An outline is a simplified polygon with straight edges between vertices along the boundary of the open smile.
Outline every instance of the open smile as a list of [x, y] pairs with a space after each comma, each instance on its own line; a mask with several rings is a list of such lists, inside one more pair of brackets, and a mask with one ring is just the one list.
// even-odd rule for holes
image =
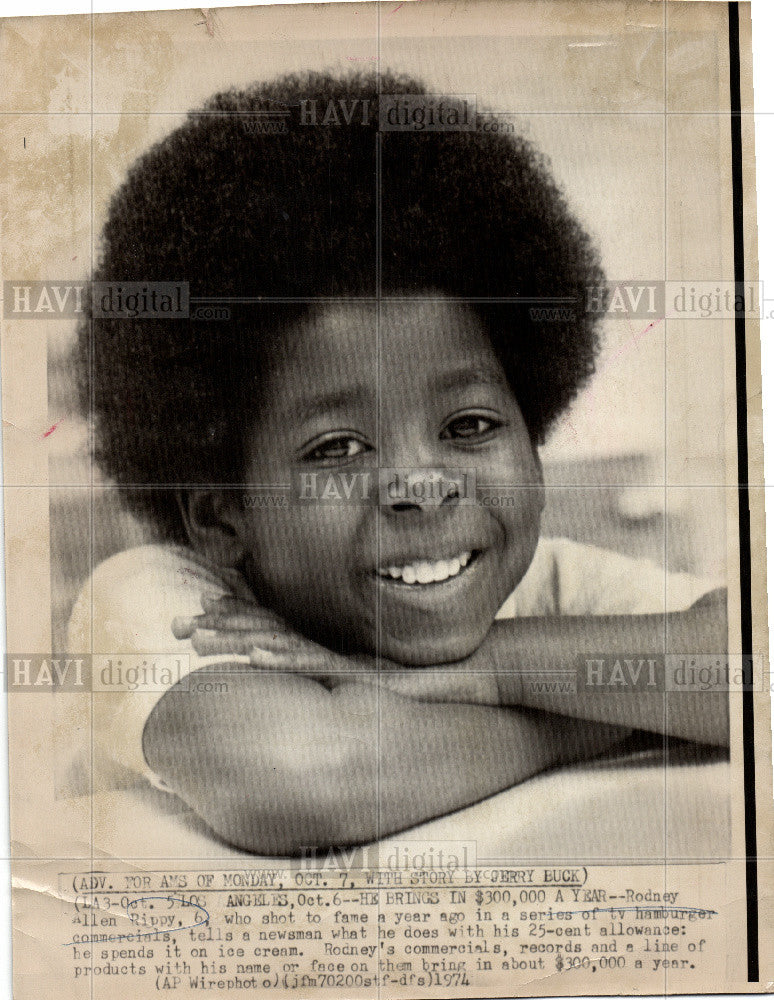
[[468, 570], [480, 554], [480, 550], [466, 550], [450, 558], [433, 561], [423, 560], [400, 565], [390, 565], [377, 571], [380, 578], [400, 586], [423, 587], [442, 583], [459, 576]]

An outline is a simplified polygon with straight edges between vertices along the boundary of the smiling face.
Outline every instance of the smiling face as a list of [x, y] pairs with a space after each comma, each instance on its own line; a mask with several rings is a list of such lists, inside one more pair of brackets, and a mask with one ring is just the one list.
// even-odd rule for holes
[[[245, 570], [257, 596], [298, 628], [337, 651], [368, 651], [408, 665], [430, 665], [464, 658], [479, 646], [504, 600], [522, 578], [534, 556], [544, 498], [541, 469], [517, 403], [480, 321], [469, 307], [444, 299], [429, 301], [403, 299], [375, 304], [332, 304], [321, 307], [293, 329], [266, 369], [259, 417], [248, 439], [245, 479], [248, 484], [298, 483], [301, 474], [317, 474], [315, 483], [358, 484], [350, 502], [291, 501], [287, 507], [240, 507], [236, 530], [247, 557]], [[460, 469], [474, 469], [478, 484], [508, 489], [479, 490], [476, 504], [461, 503], [449, 494], [418, 500], [442, 474]], [[399, 482], [409, 491], [393, 489], [394, 502], [363, 501], [359, 474], [377, 469], [400, 469]], [[405, 478], [405, 469], [419, 470]]]

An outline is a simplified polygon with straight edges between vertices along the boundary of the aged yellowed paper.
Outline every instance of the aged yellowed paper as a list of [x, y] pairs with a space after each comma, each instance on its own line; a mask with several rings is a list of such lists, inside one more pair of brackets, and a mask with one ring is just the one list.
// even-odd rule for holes
[[769, 992], [772, 981], [772, 812], [759, 320], [767, 301], [757, 271], [749, 4], [396, 0], [389, 3], [321, 4], [2, 20], [2, 397], [15, 994], [106, 998], [252, 991], [267, 995], [418, 998]]

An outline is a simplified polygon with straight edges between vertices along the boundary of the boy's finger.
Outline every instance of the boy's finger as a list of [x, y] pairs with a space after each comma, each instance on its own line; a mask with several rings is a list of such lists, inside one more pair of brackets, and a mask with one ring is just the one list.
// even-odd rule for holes
[[268, 613], [259, 609], [249, 614], [245, 612], [211, 613], [195, 616], [176, 616], [171, 623], [171, 630], [176, 639], [188, 639], [196, 629], [207, 629], [219, 631], [259, 631], [266, 630], [272, 634], [286, 632], [286, 627], [280, 620]]
[[201, 602], [202, 606], [205, 611], [216, 611], [219, 609], [256, 609], [258, 606], [243, 599], [234, 597], [231, 595], [225, 595], [217, 596], [201, 593]]
[[290, 653], [304, 651], [310, 655], [316, 655], [320, 656], [329, 652], [310, 640], [296, 633], [284, 633], [269, 629], [251, 632], [256, 647], [263, 648], [276, 652], [284, 650]]
[[205, 613], [212, 614], [242, 615], [256, 617], [282, 624], [283, 620], [274, 612], [258, 604], [228, 595], [217, 598], [202, 593], [201, 602]]
[[217, 620], [201, 615], [194, 623], [193, 639], [195, 647], [201, 640], [198, 636], [203, 636], [208, 641], [216, 636], [219, 643], [230, 649], [237, 648], [249, 652], [253, 647], [265, 649], [275, 652], [284, 652], [291, 653], [301, 650], [314, 651], [320, 649], [315, 644], [297, 635], [287, 635], [270, 630], [264, 630], [221, 627]]
[[247, 637], [249, 633], [224, 633], [197, 629], [192, 636], [192, 644], [195, 651], [202, 656], [226, 654], [248, 655], [253, 644]]
[[264, 615], [260, 612], [249, 614], [241, 613], [223, 613], [211, 612], [198, 616], [193, 619], [196, 628], [223, 631], [250, 631], [261, 632], [265, 630], [272, 634], [284, 631], [279, 628], [277, 620], [268, 615]]
[[304, 648], [296, 649], [274, 649], [256, 646], [249, 653], [251, 661], [257, 666], [267, 665], [274, 669], [283, 669], [289, 672], [296, 672], [311, 675], [320, 680], [351, 675], [362, 674], [365, 669], [362, 663], [340, 656], [313, 643], [306, 643]]
[[278, 635], [274, 640], [271, 634], [240, 630], [231, 631], [196, 627], [191, 636], [191, 641], [195, 651], [201, 655], [214, 655], [224, 653], [237, 653], [241, 655], [249, 655], [253, 649], [258, 649], [278, 655], [294, 656], [305, 646], [315, 649], [314, 645], [305, 641], [293, 643]]
[[180, 640], [188, 638], [192, 635], [196, 628], [195, 619], [189, 616], [178, 616], [173, 619], [171, 626], [172, 632], [175, 638]]
[[291, 655], [284, 651], [274, 651], [263, 648], [256, 647], [249, 651], [251, 663], [258, 668], [290, 673], [302, 673], [320, 680], [324, 674], [323, 666], [315, 658], [307, 656], [303, 657]]

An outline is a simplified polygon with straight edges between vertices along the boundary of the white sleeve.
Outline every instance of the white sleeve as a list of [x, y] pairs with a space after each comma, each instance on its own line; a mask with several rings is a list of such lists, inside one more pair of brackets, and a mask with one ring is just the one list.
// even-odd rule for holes
[[556, 614], [565, 615], [612, 615], [668, 613], [685, 610], [711, 590], [723, 585], [722, 581], [704, 579], [685, 573], [671, 573], [655, 563], [563, 538], [541, 538], [533, 561], [520, 584], [507, 600], [497, 617], [515, 617]]
[[[76, 601], [68, 629], [68, 650], [73, 653], [92, 653], [95, 673], [102, 672], [103, 677], [93, 676], [92, 721], [94, 748], [94, 784], [111, 783], [111, 775], [128, 772], [141, 775], [157, 787], [165, 787], [146, 762], [142, 748], [143, 731], [150, 714], [167, 689], [189, 673], [211, 663], [243, 657], [199, 657], [188, 640], [177, 640], [170, 629], [174, 617], [202, 614], [201, 595], [220, 597], [236, 589], [187, 550], [172, 546], [150, 545], [122, 552], [98, 566]], [[175, 658], [174, 678], [165, 686], [169, 672], [152, 669], [154, 663], [169, 663], [166, 657]], [[130, 685], [125, 670], [127, 663], [148, 665], [149, 670], [132, 673]], [[118, 689], [103, 690], [103, 679]]]

